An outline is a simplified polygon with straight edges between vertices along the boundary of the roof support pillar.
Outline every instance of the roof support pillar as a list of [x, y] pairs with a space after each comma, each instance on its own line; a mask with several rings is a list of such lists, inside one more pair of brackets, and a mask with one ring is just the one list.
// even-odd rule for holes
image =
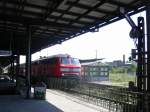
[[149, 93], [150, 91], [150, 5], [148, 6], [147, 7], [146, 13], [147, 27], [147, 73], [148, 77], [147, 82], [147, 89]]
[[18, 78], [20, 65], [20, 56], [19, 52], [17, 52], [16, 61], [16, 86], [18, 89]]
[[29, 99], [31, 94], [31, 30], [30, 26], [27, 26], [27, 46], [26, 59], [26, 80], [27, 92], [26, 90], [27, 94], [26, 92], [26, 98]]
[[11, 80], [14, 81], [14, 74], [15, 76], [14, 71], [14, 53], [12, 51], [11, 60], [11, 73], [10, 71]]
[[[147, 29], [147, 70], [146, 68], [147, 76], [147, 92], [150, 93], [150, 5], [147, 5], [146, 11], [146, 15]], [[150, 103], [148, 103], [149, 99], [150, 101], [150, 96], [148, 96], [147, 99], [147, 104], [146, 105], [147, 109], [146, 112], [149, 112], [150, 110]]]
[[10, 74], [9, 75], [11, 76], [11, 80], [14, 81], [14, 74], [15, 76], [14, 71], [14, 34], [15, 33], [11, 32], [10, 39], [10, 51], [12, 52], [10, 61], [11, 65], [10, 70]]

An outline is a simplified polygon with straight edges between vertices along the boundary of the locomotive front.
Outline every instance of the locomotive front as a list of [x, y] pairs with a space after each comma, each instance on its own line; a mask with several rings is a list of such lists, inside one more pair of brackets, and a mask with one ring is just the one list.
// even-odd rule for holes
[[80, 79], [81, 70], [81, 66], [79, 60], [76, 58], [71, 57], [71, 56], [68, 55], [66, 56], [59, 57], [59, 61], [60, 65], [59, 63], [60, 67], [59, 65], [60, 70], [60, 74], [63, 78], [67, 78]]

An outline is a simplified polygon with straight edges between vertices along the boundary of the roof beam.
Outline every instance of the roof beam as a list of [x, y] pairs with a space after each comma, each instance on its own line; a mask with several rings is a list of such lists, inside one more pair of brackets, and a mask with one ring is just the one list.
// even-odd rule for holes
[[[32, 12], [28, 11], [24, 11], [12, 8], [8, 8], [4, 10], [7, 11], [11, 12], [15, 14], [17, 12], [22, 12], [22, 16], [24, 14], [34, 15], [32, 16], [38, 16], [39, 19], [43, 16], [42, 13]], [[66, 18], [61, 18], [57, 16], [51, 15], [47, 18], [56, 19], [57, 19], [68, 22], [68, 21], [72, 21], [72, 19]], [[83, 21], [75, 21], [75, 23], [77, 23], [85, 25], [89, 24], [89, 22]], [[90, 17], [93, 19], [97, 19], [99, 18]], [[3, 11], [3, 9], [1, 6], [0, 9], [2, 9]], [[19, 16], [19, 15], [18, 14], [18, 16]], [[44, 20], [43, 19], [43, 21], [44, 21]]]
[[[87, 9], [87, 10], [92, 8], [92, 7], [82, 4], [78, 3], [76, 3], [69, 1], [68, 0], [67, 4], [70, 4], [74, 3], [74, 4], [73, 5], [73, 6], [85, 9]], [[116, 15], [116, 13], [112, 11], [108, 11], [100, 9], [93, 8], [93, 9], [91, 10], [96, 11], [98, 11], [96, 12], [107, 14]], [[108, 0], [104, 0], [102, 1], [106, 1]], [[99, 4], [99, 6], [100, 6], [100, 5]]]
[[[97, 9], [97, 8], [105, 3], [105, 0], [102, 1], [98, 3], [93, 7], [89, 7], [89, 9], [80, 16], [77, 16], [79, 17], [74, 20], [78, 20], [86, 15], [93, 10]], [[75, 21], [71, 21], [70, 24], [71, 24]], [[99, 21], [101, 21], [100, 18]]]
[[[59, 19], [60, 18], [62, 18], [65, 13], [66, 12], [72, 8], [73, 4], [70, 4], [68, 8], [62, 13], [61, 14], [57, 20], [56, 18], [55, 20], [55, 24]], [[60, 30], [59, 30], [53, 34], [54, 38], [57, 34], [58, 32], [59, 34]], [[79, 0], [76, 0], [75, 3], [78, 3]], [[72, 21], [71, 19], [69, 22]], [[65, 0], [65, 2], [66, 2], [66, 1]]]
[[[44, 22], [50, 15], [53, 11], [55, 9], [60, 5], [63, 0], [57, 0], [57, 2], [54, 0], [48, 0], [47, 7], [46, 5], [47, 9], [48, 10], [46, 10], [44, 15], [42, 19], [43, 19]], [[40, 33], [42, 33], [46, 32], [43, 30], [44, 31]], [[34, 34], [36, 31], [35, 29]], [[55, 20], [56, 20], [56, 19], [55, 18]], [[38, 29], [38, 28], [37, 27], [37, 29]]]
[[[30, 7], [37, 8], [43, 10], [47, 10], [50, 9], [49, 10], [53, 8], [50, 8], [45, 7], [32, 4], [30, 4], [26, 2], [24, 2], [23, 4], [24, 8], [25, 6]], [[53, 9], [54, 12], [62, 13], [70, 15], [79, 16], [82, 14], [79, 14], [72, 12], [62, 10], [58, 9]], [[102, 10], [98, 9], [100, 10], [95, 10], [102, 13], [113, 14], [113, 13], [108, 11]], [[98, 20], [99, 18], [87, 15], [84, 17], [86, 18]], [[19, 3], [19, 2], [11, 0], [6, 0], [10, 2], [9, 3], [16, 5], [14, 4], [18, 5]], [[42, 17], [43, 15], [39, 13], [36, 12], [35, 14], [38, 14], [37, 15]], [[20, 12], [22, 12], [23, 11], [24, 12], [25, 13], [29, 13], [29, 12], [30, 11], [24, 11], [23, 10], [21, 11]], [[12, 8], [7, 8], [7, 10], [10, 9], [15, 10]], [[88, 7], [84, 6], [87, 8], [90, 8]], [[33, 13], [33, 14], [35, 13], [31, 12], [30, 13]]]
[[[43, 10], [49, 10], [47, 9], [51, 10], [53, 8], [43, 7], [45, 6], [40, 6], [32, 4], [30, 4], [26, 2], [23, 3], [24, 8], [25, 6], [30, 7], [31, 7]], [[80, 16], [82, 14], [79, 14], [72, 12], [62, 10], [58, 9], [53, 9], [54, 12], [63, 13], [65, 12], [65, 14], [73, 15], [76, 16]], [[21, 4], [19, 2], [12, 0], [7, 0], [9, 4], [10, 3], [16, 5]], [[109, 13], [113, 14], [111, 12], [103, 10], [96, 10], [102, 13], [106, 13], [111, 14]], [[91, 19], [100, 19], [92, 16], [91, 16], [87, 15], [84, 17]], [[90, 7], [85, 7], [88, 8]], [[42, 16], [41, 14], [40, 16]], [[24, 10], [24, 12], [25, 12], [25, 11]]]
[[[58, 31], [54, 31], [46, 28], [47, 29], [40, 29], [39, 27], [38, 31], [37, 29], [35, 34], [38, 33], [43, 33], [41, 32], [45, 33], [45, 32], [53, 34], [57, 32]], [[70, 33], [63, 32], [59, 31], [60, 32], [56, 34], [59, 35], [59, 34], [62, 35], [69, 35]]]
[[[83, 15], [78, 13], [66, 11], [58, 9], [57, 9], [53, 11], [56, 11], [54, 12], [62, 13], [75, 16], [80, 16]], [[86, 15], [83, 17], [90, 19], [99, 20], [99, 18], [93, 16], [87, 15]]]
[[[22, 5], [29, 7], [31, 7], [44, 10], [49, 10], [54, 8], [52, 8], [43, 6], [27, 3], [29, 2], [24, 2], [24, 4]], [[8, 3], [16, 5], [20, 5], [20, 2], [15, 0], [3, 0], [6, 1]], [[57, 3], [58, 1], [59, 0], [54, 0], [52, 1]], [[63, 1], [64, 0], [62, 0], [62, 1]]]
[[18, 10], [20, 10], [18, 15], [21, 16], [22, 13], [24, 9], [25, 4], [24, 6], [24, 4], [28, 1], [26, 0], [21, 0], [20, 2], [22, 3], [19, 5]]
[[69, 25], [64, 24], [60, 23], [55, 23], [47, 21], [43, 21], [40, 19], [35, 19], [27, 17], [19, 17], [21, 16], [14, 17], [13, 15], [9, 16], [11, 15], [0, 15], [1, 16], [0, 20], [4, 21], [8, 21], [16, 23], [19, 23], [24, 25], [28, 24], [34, 26], [43, 26], [41, 25], [54, 28], [67, 29], [75, 31], [80, 31], [78, 30], [82, 27], [80, 27]]
[[58, 7], [63, 1], [64, 0], [48, 0], [48, 5], [47, 3], [45, 14], [43, 19], [49, 18], [48, 17], [52, 12], [52, 11]]
[[[119, 1], [110, 0], [106, 0], [106, 2], [111, 4], [116, 5], [120, 7], [128, 7], [128, 4], [125, 4]], [[101, 1], [103, 0], [98, 0]]]

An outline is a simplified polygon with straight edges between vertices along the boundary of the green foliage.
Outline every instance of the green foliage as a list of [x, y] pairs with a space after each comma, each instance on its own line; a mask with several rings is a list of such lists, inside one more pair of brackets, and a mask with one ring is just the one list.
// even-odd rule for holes
[[127, 72], [130, 73], [135, 73], [136, 71], [136, 65], [135, 64], [131, 64], [130, 67], [129, 66]]
[[114, 74], [110, 73], [109, 76], [109, 80], [112, 82], [124, 82], [135, 81], [135, 75], [121, 74], [122, 73], [118, 74]]
[[125, 73], [126, 71], [126, 69], [121, 67], [116, 67], [118, 68], [112, 68], [111, 73]]
[[131, 66], [123, 67], [115, 67], [111, 69], [109, 76], [109, 80], [115, 85], [128, 86], [128, 82], [131, 81], [135, 82], [136, 77], [135, 72], [136, 74], [136, 65], [134, 64], [129, 65]]
[[123, 73], [134, 74], [136, 71], [136, 65], [134, 64], [130, 64], [132, 65], [129, 65], [125, 67], [124, 66], [122, 67], [113, 67], [110, 72], [114, 74]]

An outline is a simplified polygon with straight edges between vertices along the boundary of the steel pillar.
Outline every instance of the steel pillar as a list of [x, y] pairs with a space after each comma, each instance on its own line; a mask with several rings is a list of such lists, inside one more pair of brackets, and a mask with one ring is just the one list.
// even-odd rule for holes
[[145, 64], [146, 66], [145, 59], [145, 34], [144, 30], [145, 32], [144, 25], [144, 18], [142, 17], [138, 17], [138, 27], [140, 31], [140, 36], [139, 34], [137, 48], [138, 52], [137, 67], [137, 84], [138, 90], [139, 92], [146, 91], [146, 73]]
[[17, 52], [16, 65], [16, 87], [18, 87], [18, 78], [20, 65], [20, 56], [19, 52]]
[[26, 92], [26, 98], [29, 99], [30, 98], [31, 90], [31, 83], [30, 78], [31, 80], [30, 76], [31, 78], [31, 29], [29, 25], [27, 28], [27, 35], [28, 33], [27, 38], [27, 48], [26, 61], [26, 80], [27, 92], [26, 90], [27, 94]]
[[14, 81], [14, 74], [15, 76], [14, 71], [14, 53], [12, 51], [11, 59], [10, 60], [11, 64], [10, 73], [9, 75], [11, 76], [11, 80]]
[[148, 74], [147, 81], [147, 91], [150, 92], [150, 6], [147, 6], [146, 14], [147, 28], [147, 76]]
[[[146, 14], [147, 28], [147, 93], [150, 93], [150, 5], [148, 5], [146, 9]], [[150, 112], [150, 103], [148, 101], [150, 100], [150, 96], [148, 96], [147, 99], [147, 112]]]
[[11, 32], [10, 37], [10, 49], [12, 52], [10, 60], [11, 67], [10, 70], [10, 74], [9, 75], [11, 76], [11, 80], [14, 80], [14, 34], [15, 33]]

